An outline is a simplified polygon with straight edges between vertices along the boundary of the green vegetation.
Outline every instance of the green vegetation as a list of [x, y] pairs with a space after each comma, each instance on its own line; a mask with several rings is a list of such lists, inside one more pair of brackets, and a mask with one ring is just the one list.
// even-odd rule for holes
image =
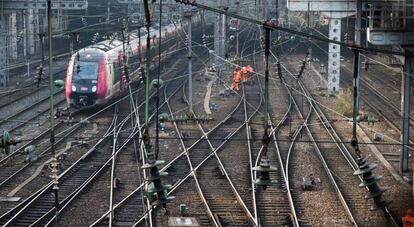
[[353, 90], [350, 88], [345, 88], [347, 89], [342, 89], [339, 93], [337, 97], [337, 102], [336, 111], [343, 115], [347, 117], [352, 117], [353, 107]]

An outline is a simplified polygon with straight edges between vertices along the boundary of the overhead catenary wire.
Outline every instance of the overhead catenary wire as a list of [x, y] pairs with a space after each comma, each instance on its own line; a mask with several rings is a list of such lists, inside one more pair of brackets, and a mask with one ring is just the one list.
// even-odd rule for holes
[[346, 47], [352, 49], [356, 49], [362, 51], [381, 53], [393, 55], [404, 56], [414, 56], [414, 53], [404, 53], [400, 52], [381, 49], [369, 47], [361, 47], [350, 44], [343, 42], [332, 40], [331, 39], [300, 31], [294, 30], [289, 28], [278, 26], [271, 24], [266, 21], [261, 21], [234, 13], [223, 10], [205, 5], [198, 3], [195, 1], [190, 1], [187, 3], [198, 8], [226, 15], [235, 18], [242, 20], [258, 25], [265, 27], [272, 30], [277, 30], [297, 35], [304, 37], [322, 41], [335, 44]]

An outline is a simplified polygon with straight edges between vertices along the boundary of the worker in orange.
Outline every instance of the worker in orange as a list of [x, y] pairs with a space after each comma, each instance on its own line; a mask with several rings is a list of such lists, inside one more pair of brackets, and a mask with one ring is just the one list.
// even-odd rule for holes
[[245, 67], [247, 71], [247, 72], [252, 73], [254, 72], [253, 68], [249, 65]]
[[232, 90], [239, 90], [239, 86], [241, 81], [241, 75], [240, 71], [234, 71], [233, 74], [233, 81], [231, 87]]
[[249, 75], [246, 67], [244, 67], [240, 70], [242, 79], [243, 83], [244, 82], [248, 80], [249, 79]]
[[411, 208], [407, 208], [405, 216], [402, 219], [403, 227], [413, 227], [414, 225], [414, 220], [413, 215], [414, 213], [412, 209]]
[[247, 81], [249, 79], [250, 73], [253, 73], [253, 68], [249, 65], [247, 66], [246, 66], [241, 69], [242, 73], [242, 78], [243, 82]]

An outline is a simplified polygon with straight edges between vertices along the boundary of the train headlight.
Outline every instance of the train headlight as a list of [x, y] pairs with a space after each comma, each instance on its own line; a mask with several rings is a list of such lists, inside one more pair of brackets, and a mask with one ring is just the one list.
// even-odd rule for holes
[[91, 92], [96, 92], [97, 91], [97, 87], [95, 86], [93, 86], [91, 90], [93, 91]]
[[72, 91], [75, 92], [76, 92], [76, 86], [74, 85], [72, 85]]

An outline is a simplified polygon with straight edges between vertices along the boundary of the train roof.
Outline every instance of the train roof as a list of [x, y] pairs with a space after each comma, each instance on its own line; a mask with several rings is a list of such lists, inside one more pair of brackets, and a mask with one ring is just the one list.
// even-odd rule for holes
[[[104, 40], [100, 42], [84, 48], [78, 51], [81, 53], [84, 52], [88, 52], [92, 49], [99, 50], [106, 53], [109, 52], [113, 51], [117, 51], [117, 49], [122, 48], [122, 41], [117, 39], [112, 39], [114, 40]], [[159, 26], [155, 26], [155, 29], [154, 27], [150, 27], [150, 36], [153, 37], [158, 37], [159, 33]], [[138, 39], [138, 30], [132, 30], [134, 31], [130, 31], [130, 37], [131, 41], [134, 40]], [[171, 31], [174, 26], [176, 25], [170, 24], [168, 25], [163, 26], [163, 31]], [[145, 39], [146, 37], [146, 28], [141, 28], [141, 39]]]

